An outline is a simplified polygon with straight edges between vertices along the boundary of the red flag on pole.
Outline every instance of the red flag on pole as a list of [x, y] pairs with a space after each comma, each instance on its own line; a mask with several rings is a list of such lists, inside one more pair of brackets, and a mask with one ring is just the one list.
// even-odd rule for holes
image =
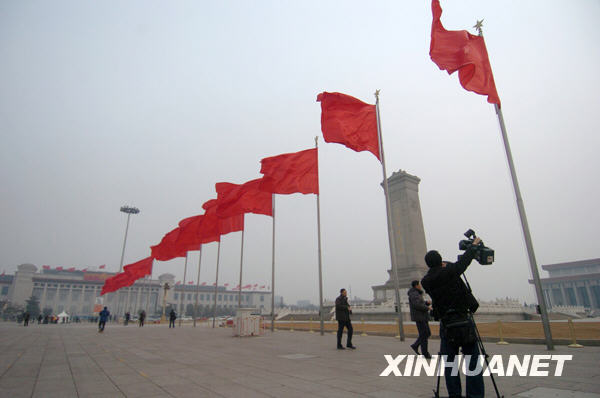
[[42, 268], [45, 270], [50, 270], [51, 267], [47, 265], [43, 265]]
[[230, 217], [222, 218], [218, 213], [218, 207], [219, 203], [218, 199], [211, 199], [203, 204], [202, 206], [205, 211], [206, 218], [211, 220], [220, 235], [224, 235], [233, 232], [243, 231], [244, 227], [244, 218], [243, 213], [234, 215]]
[[433, 17], [431, 33], [430, 56], [433, 62], [442, 70], [447, 70], [449, 75], [458, 70], [460, 84], [467, 90], [483, 95], [487, 95], [487, 102], [500, 105], [500, 100], [498, 96], [488, 55], [484, 40], [482, 36], [473, 35], [465, 30], [457, 31], [449, 31], [444, 28], [441, 22], [442, 9], [438, 0], [432, 0], [432, 11]]
[[217, 212], [217, 216], [221, 218], [226, 218], [246, 213], [262, 214], [272, 216], [272, 198], [271, 193], [260, 190], [261, 179], [255, 179], [240, 185], [229, 183], [218, 183], [215, 185], [218, 196]]
[[130, 264], [123, 267], [125, 273], [129, 274], [133, 278], [136, 280], [142, 278], [147, 275], [151, 275], [153, 258], [151, 256], [146, 258], [135, 263]]
[[205, 286], [206, 284], [206, 282], [202, 282], [201, 285], [201, 286]]
[[380, 160], [377, 126], [376, 109], [375, 105], [368, 104], [348, 95], [337, 93], [322, 92], [317, 97], [317, 101], [321, 103], [322, 114], [321, 115], [321, 127], [325, 142], [342, 144], [355, 151], [370, 151]]
[[75, 271], [75, 267], [71, 267], [66, 270], [69, 272], [74, 272]]
[[105, 269], [106, 267], [106, 265], [103, 265], [99, 266], [99, 269]]
[[193, 285], [194, 282], [193, 281], [189, 281], [188, 283], [189, 285]]
[[61, 266], [59, 266], [55, 268], [55, 270], [60, 271], [64, 270], [63, 269], [63, 267]]
[[271, 193], [282, 194], [300, 193], [307, 194], [319, 194], [318, 173], [318, 152], [316, 148], [293, 153], [288, 153], [262, 159], [260, 172], [264, 175], [260, 184], [260, 189]]

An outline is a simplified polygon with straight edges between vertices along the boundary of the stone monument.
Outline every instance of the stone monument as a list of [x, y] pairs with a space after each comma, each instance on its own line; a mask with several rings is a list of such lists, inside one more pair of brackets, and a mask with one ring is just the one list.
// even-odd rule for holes
[[[388, 179], [392, 218], [392, 226], [395, 232], [396, 246], [397, 272], [399, 281], [401, 303], [407, 303], [406, 293], [412, 280], [420, 280], [428, 272], [424, 259], [427, 250], [422, 216], [418, 192], [419, 178], [401, 170], [393, 173]], [[389, 300], [395, 300], [394, 283], [394, 271], [388, 269], [389, 279], [382, 285], [372, 286], [375, 302], [381, 302]]]

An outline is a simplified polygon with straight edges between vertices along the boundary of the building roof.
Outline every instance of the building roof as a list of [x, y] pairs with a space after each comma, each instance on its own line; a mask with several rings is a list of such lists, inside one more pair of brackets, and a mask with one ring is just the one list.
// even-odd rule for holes
[[591, 259], [568, 262], [551, 264], [546, 265], [542, 265], [542, 269], [549, 271], [550, 270], [566, 269], [592, 265], [600, 265], [600, 258]]
[[[545, 278], [540, 279], [543, 284], [560, 282], [577, 281], [584, 281], [596, 279], [600, 279], [600, 273], [591, 273], [587, 274], [571, 275], [564, 276]], [[535, 283], [531, 278], [528, 282], [531, 284]]]

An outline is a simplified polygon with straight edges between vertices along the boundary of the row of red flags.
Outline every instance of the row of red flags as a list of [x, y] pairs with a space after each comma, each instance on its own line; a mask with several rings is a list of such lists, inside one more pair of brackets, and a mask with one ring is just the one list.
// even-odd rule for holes
[[[88, 268], [87, 267], [83, 269], [77, 270], [76, 267], [69, 267], [69, 268], [61, 266], [56, 266], [54, 269], [57, 271], [62, 271], [73, 272], [78, 271], [87, 272]], [[52, 270], [51, 266], [47, 265], [43, 265], [42, 268], [44, 270]], [[105, 269], [107, 265], [102, 265], [97, 268], [101, 269]]]
[[[263, 285], [259, 286], [258, 284], [249, 284], [242, 286], [242, 289], [265, 289], [267, 285]], [[232, 290], [238, 290], [240, 287], [239, 283], [238, 285], [232, 288]], [[182, 281], [178, 281], [174, 284], [177, 286], [182, 285]], [[208, 282], [203, 282], [198, 285], [202, 286], [206, 286]], [[194, 281], [193, 280], [186, 283], [189, 285], [193, 285]], [[228, 283], [226, 283], [222, 286], [227, 287], [231, 285]], [[212, 286], [216, 286], [216, 283], [212, 283]]]
[[[251, 213], [273, 216], [272, 195], [297, 193], [308, 194], [319, 194], [318, 163], [318, 149], [314, 148], [292, 153], [288, 153], [262, 159], [260, 173], [264, 176], [241, 184], [222, 182], [215, 184], [217, 198], [203, 203], [204, 213], [181, 220], [176, 228], [166, 234], [159, 244], [151, 247], [151, 255], [145, 259], [125, 267], [124, 272], [116, 275], [106, 281], [102, 294], [133, 284], [135, 279], [150, 274], [153, 260], [165, 261], [186, 256], [188, 251], [199, 250], [202, 244], [219, 241], [221, 235], [244, 230], [244, 214]], [[458, 70], [460, 84], [467, 90], [488, 96], [488, 102], [500, 105], [483, 37], [473, 35], [466, 31], [446, 31], [440, 20], [442, 11], [438, 0], [432, 0], [432, 20], [430, 57], [439, 67], [451, 74]], [[316, 98], [321, 104], [321, 127], [325, 142], [342, 144], [355, 151], [369, 151], [381, 161], [376, 106], [365, 103], [351, 96], [339, 93], [322, 92]]]

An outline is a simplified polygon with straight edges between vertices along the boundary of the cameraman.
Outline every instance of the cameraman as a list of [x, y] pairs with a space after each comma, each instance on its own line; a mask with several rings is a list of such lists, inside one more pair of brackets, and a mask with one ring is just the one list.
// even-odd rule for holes
[[[469, 370], [476, 370], [479, 359], [479, 349], [471, 316], [477, 309], [479, 305], [470, 291], [461, 278], [476, 254], [476, 247], [480, 242], [480, 238], [476, 238], [456, 263], [443, 262], [440, 254], [434, 250], [428, 252], [425, 257], [425, 261], [429, 268], [428, 272], [421, 281], [422, 286], [432, 299], [434, 318], [440, 321], [440, 352], [442, 356], [447, 355], [447, 362], [453, 362], [458, 351], [461, 346], [463, 355], [471, 355]], [[482, 371], [473, 376], [466, 376], [466, 398], [477, 398], [484, 397], [484, 388]], [[450, 397], [461, 397], [461, 383], [459, 374], [452, 376], [452, 367], [446, 367], [444, 374], [447, 388]]]

